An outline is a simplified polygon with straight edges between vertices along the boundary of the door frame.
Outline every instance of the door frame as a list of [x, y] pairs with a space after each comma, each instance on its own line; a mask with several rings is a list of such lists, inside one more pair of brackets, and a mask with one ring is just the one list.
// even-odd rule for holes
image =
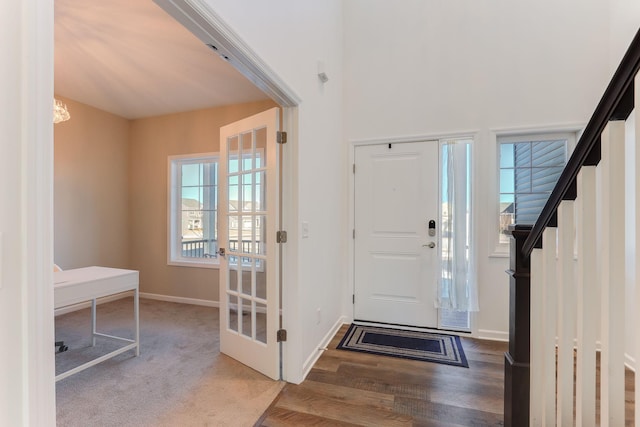
[[[427, 134], [369, 139], [353, 140], [349, 141], [349, 161], [348, 165], [349, 169], [348, 210], [348, 229], [351, 235], [355, 228], [355, 175], [352, 171], [355, 164], [355, 155], [357, 146], [372, 145], [381, 145], [418, 142], [431, 141], [437, 141], [440, 145], [442, 140], [463, 139], [472, 139], [476, 145], [480, 139], [480, 131], [476, 131], [449, 133]], [[354, 321], [354, 313], [355, 307], [351, 296], [355, 293], [355, 237], [348, 240], [348, 252], [350, 255], [348, 258], [348, 278], [350, 285], [349, 291], [345, 303], [347, 307], [351, 306], [349, 311], [351, 321]], [[475, 317], [477, 313], [470, 313], [470, 331], [473, 336], [477, 335]], [[471, 241], [475, 243], [476, 228], [476, 215], [472, 215], [471, 219], [472, 223], [471, 228], [472, 232]], [[474, 149], [472, 152], [472, 166], [471, 170], [472, 176], [476, 173], [476, 168], [473, 167], [477, 154], [481, 150]], [[478, 248], [476, 244], [472, 244], [471, 251], [471, 257], [475, 259]], [[476, 196], [474, 191], [471, 196], [471, 202], [472, 206], [476, 206]], [[397, 326], [399, 328], [416, 329], [410, 326], [405, 327]], [[440, 313], [438, 313], [438, 326], [440, 326]]]

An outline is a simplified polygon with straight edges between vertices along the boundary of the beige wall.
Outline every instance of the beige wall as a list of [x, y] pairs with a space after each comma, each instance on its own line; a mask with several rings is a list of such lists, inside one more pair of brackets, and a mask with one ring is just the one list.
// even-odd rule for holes
[[219, 127], [276, 106], [272, 101], [258, 102], [136, 120], [131, 122], [129, 153], [129, 184], [130, 267], [140, 271], [140, 288], [142, 292], [207, 300], [218, 300], [218, 269], [171, 266], [167, 266], [167, 157], [173, 155], [194, 153], [217, 152], [219, 148]]
[[128, 218], [128, 156], [129, 120], [68, 99], [60, 98], [66, 103], [71, 115], [71, 120], [54, 125], [54, 261], [64, 269], [96, 265], [120, 268], [129, 267]]

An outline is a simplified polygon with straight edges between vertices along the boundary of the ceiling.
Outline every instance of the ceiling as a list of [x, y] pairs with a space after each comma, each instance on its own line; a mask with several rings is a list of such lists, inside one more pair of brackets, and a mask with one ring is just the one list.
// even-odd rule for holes
[[75, 0], [55, 0], [54, 90], [56, 94], [129, 119], [146, 117], [267, 99], [267, 96], [182, 26], [151, 0], [119, 0], [97, 1]]

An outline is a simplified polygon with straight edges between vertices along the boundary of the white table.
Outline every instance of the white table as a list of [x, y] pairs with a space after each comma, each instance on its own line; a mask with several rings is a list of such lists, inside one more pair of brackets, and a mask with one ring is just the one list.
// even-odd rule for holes
[[[60, 374], [54, 378], [58, 381], [129, 350], [135, 349], [135, 355], [139, 357], [139, 271], [94, 266], [90, 267], [54, 272], [54, 307], [57, 309], [71, 305], [91, 301], [92, 331], [92, 345], [95, 346], [96, 337], [100, 336], [129, 343], [128, 345]], [[96, 299], [133, 290], [134, 300], [135, 340], [133, 340], [96, 332]]]

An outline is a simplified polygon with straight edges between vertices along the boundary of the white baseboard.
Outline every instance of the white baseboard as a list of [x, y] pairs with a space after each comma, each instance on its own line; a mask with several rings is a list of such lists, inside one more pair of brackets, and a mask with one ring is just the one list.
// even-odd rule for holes
[[340, 328], [343, 324], [347, 323], [347, 316], [341, 316], [329, 331], [323, 338], [320, 342], [316, 350], [317, 351], [312, 352], [303, 365], [302, 379], [301, 382], [305, 379], [312, 368], [335, 335]]
[[181, 297], [171, 296], [159, 294], [145, 293], [140, 293], [140, 297], [143, 298], [171, 302], [204, 306], [219, 308], [220, 306], [218, 301], [200, 299]]
[[509, 341], [509, 333], [502, 331], [490, 330], [478, 329], [476, 338], [480, 339], [496, 341], [507, 342]]
[[[91, 301], [86, 301], [88, 302], [84, 302], [63, 307], [55, 310], [54, 312], [54, 316], [58, 316], [91, 307]], [[125, 292], [96, 299], [96, 304], [98, 305], [118, 300], [127, 297], [133, 296], [133, 291]]]

